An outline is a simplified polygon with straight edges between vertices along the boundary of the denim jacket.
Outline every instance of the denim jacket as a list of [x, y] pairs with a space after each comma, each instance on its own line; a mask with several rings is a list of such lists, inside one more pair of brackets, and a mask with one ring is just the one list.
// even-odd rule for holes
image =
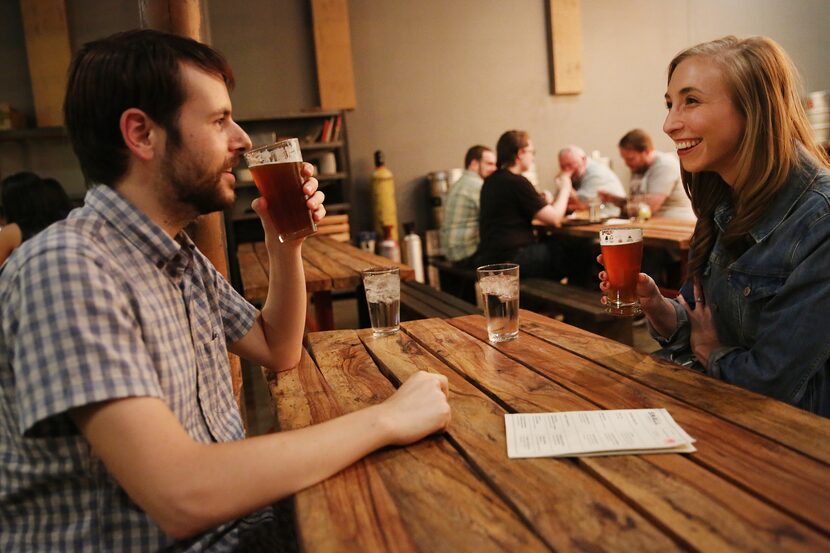
[[[825, 417], [830, 417], [830, 265], [830, 172], [802, 152], [799, 165], [790, 172], [785, 185], [773, 202], [767, 214], [750, 234], [754, 242], [738, 259], [732, 260], [723, 247], [719, 236], [735, 214], [730, 202], [717, 207], [714, 217], [719, 233], [705, 269], [702, 284], [704, 296], [712, 312], [721, 347], [710, 354], [707, 372], [714, 377], [794, 405]], [[657, 338], [661, 344], [671, 350], [688, 349], [690, 336], [688, 317], [678, 302], [672, 299], [678, 318], [678, 330], [667, 340]], [[680, 292], [692, 306], [692, 284], [689, 280]]]

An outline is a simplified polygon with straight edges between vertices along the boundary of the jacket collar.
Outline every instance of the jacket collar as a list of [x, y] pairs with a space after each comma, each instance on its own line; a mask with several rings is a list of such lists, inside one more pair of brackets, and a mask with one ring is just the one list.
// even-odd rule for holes
[[[757, 225], [751, 230], [750, 235], [756, 243], [763, 241], [768, 236], [783, 222], [805, 192], [810, 189], [818, 174], [820, 169], [811, 157], [803, 148], [799, 146], [799, 155], [784, 184], [774, 199], [767, 213]], [[713, 218], [720, 231], [723, 232], [734, 216], [734, 207], [730, 199], [722, 203], [716, 208]]]

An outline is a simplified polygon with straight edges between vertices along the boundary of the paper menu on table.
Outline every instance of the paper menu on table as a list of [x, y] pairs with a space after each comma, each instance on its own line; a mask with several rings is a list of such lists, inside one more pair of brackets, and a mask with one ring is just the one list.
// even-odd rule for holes
[[695, 452], [692, 438], [677, 424], [665, 409], [631, 409], [627, 410], [606, 410], [521, 414], [505, 414], [505, 422], [509, 458], [608, 455], [645, 453]]

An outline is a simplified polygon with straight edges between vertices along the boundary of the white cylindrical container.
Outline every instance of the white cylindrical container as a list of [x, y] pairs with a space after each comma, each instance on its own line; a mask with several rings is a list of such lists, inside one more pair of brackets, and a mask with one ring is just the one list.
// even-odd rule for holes
[[380, 255], [394, 262], [401, 262], [401, 252], [398, 243], [392, 237], [392, 225], [385, 225], [384, 230], [385, 238], [379, 243], [378, 247]]
[[813, 130], [814, 137], [817, 142], [822, 143], [830, 141], [830, 101], [828, 101], [828, 93], [825, 91], [817, 91], [809, 94], [805, 102], [806, 113], [810, 124]]
[[420, 283], [425, 283], [423, 257], [422, 248], [422, 243], [419, 235], [414, 232], [414, 224], [408, 223], [404, 225], [405, 230], [403, 254], [404, 256], [404, 263], [410, 266], [414, 269], [415, 276], [415, 280]]

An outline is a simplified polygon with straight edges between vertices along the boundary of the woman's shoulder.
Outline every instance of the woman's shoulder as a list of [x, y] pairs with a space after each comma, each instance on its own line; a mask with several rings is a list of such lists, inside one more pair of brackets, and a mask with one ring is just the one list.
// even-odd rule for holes
[[20, 227], [15, 223], [10, 223], [0, 228], [0, 263], [1, 265], [14, 249], [16, 249], [22, 242], [22, 233]]

